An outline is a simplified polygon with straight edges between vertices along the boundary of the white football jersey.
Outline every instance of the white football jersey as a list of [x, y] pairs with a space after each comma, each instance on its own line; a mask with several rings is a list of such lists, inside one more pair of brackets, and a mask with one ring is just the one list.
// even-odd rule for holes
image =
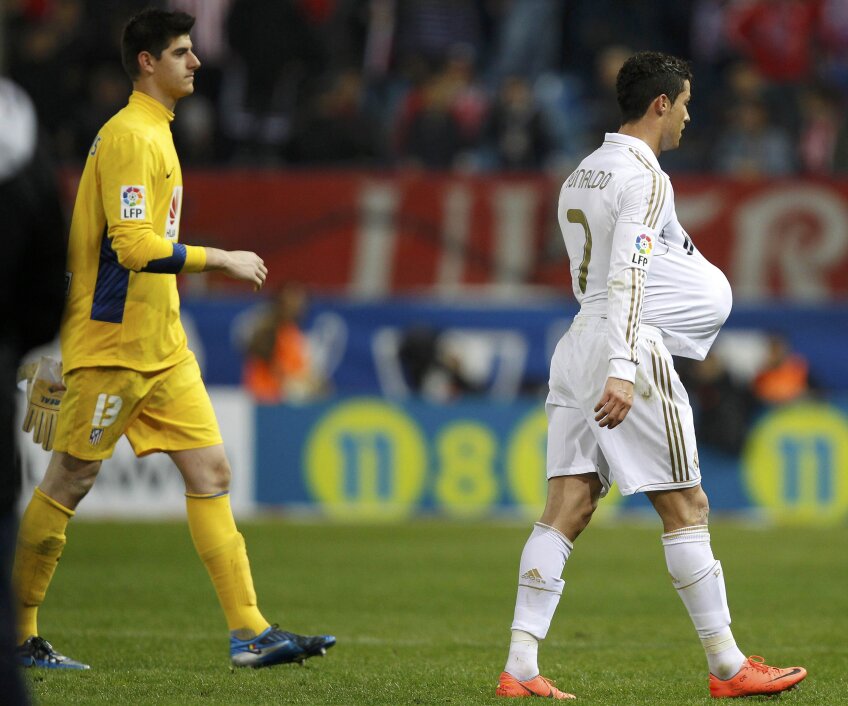
[[633, 381], [638, 360], [637, 345], [640, 322], [660, 329], [670, 353], [703, 360], [731, 309], [732, 297], [729, 283], [723, 273], [700, 254], [676, 218], [672, 185], [651, 149], [641, 139], [609, 132], [600, 148], [585, 158], [563, 184], [559, 201], [558, 217], [570, 261], [573, 289], [583, 315], [607, 317], [610, 354], [609, 376]]

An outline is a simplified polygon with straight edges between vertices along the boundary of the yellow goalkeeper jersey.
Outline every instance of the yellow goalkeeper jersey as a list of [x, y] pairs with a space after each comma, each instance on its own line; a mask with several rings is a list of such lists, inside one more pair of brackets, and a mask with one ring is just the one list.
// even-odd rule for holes
[[123, 367], [141, 371], [157, 371], [172, 366], [188, 355], [187, 341], [180, 319], [176, 273], [202, 270], [205, 265], [205, 248], [181, 245], [178, 241], [183, 191], [182, 175], [170, 128], [174, 114], [154, 98], [134, 90], [126, 106], [103, 126], [90, 148], [77, 193], [68, 244], [67, 301], [60, 336], [65, 372], [80, 367]]

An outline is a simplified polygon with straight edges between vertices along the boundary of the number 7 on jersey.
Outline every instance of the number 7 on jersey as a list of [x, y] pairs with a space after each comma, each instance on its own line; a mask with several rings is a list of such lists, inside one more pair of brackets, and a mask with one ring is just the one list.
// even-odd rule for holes
[[578, 283], [580, 291], [585, 294], [587, 285], [588, 269], [591, 258], [592, 240], [591, 231], [585, 213], [580, 209], [569, 209], [566, 214], [567, 219], [569, 223], [578, 224], [582, 226], [584, 230], [586, 238], [583, 253], [583, 257], [579, 269], [579, 274]]

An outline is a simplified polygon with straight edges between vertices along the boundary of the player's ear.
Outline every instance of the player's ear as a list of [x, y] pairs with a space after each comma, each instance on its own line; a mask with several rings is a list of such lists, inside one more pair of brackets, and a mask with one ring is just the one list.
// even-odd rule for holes
[[144, 76], [152, 74], [155, 68], [154, 59], [156, 58], [147, 50], [139, 52], [137, 59], [138, 65], [142, 76]]
[[671, 106], [671, 102], [666, 94], [661, 94], [654, 100], [653, 104], [653, 108], [656, 115], [661, 116], [665, 114], [669, 110]]

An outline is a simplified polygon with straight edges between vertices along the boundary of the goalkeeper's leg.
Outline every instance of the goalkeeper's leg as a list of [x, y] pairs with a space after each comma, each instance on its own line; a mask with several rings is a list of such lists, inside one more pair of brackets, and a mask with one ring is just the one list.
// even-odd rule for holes
[[37, 611], [43, 601], [66, 541], [65, 529], [77, 506], [93, 485], [100, 467], [101, 461], [84, 461], [62, 452], [54, 452], [40, 486], [36, 488], [20, 522], [13, 572], [13, 583], [16, 593], [19, 644], [38, 634]]
[[235, 524], [229, 498], [230, 469], [223, 446], [218, 445], [170, 453], [185, 480], [188, 523], [195, 547], [209, 574], [224, 612], [230, 634], [230, 651], [232, 663], [237, 666], [263, 667], [290, 662], [301, 662], [310, 657], [322, 655], [336, 643], [332, 635], [302, 636], [282, 630], [276, 625], [270, 625], [258, 608], [250, 567], [244, 541]]
[[185, 480], [188, 524], [195, 547], [209, 574], [226, 617], [229, 630], [249, 636], [258, 635], [269, 627], [269, 623], [259, 611], [244, 541], [235, 524], [229, 501], [230, 469], [222, 444], [203, 448], [171, 452], [171, 456]]

